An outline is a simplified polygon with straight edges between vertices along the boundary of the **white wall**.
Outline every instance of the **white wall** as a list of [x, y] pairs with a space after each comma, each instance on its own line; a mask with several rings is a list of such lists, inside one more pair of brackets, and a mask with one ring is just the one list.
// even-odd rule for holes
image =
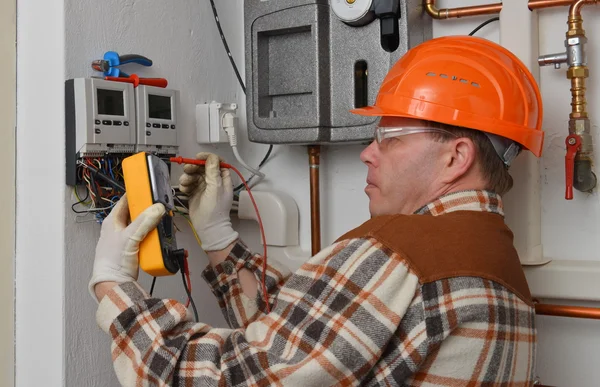
[[0, 219], [0, 259], [2, 263], [3, 269], [0, 273], [0, 309], [3, 313], [0, 317], [0, 351], [1, 355], [0, 376], [0, 385], [13, 385], [15, 371], [14, 367], [15, 355], [14, 337], [15, 271], [14, 259], [15, 255], [15, 239], [16, 189], [15, 185], [16, 159], [16, 48], [16, 1], [6, 1], [0, 3], [0, 82], [3, 86], [3, 91], [0, 95], [0, 143], [6, 144], [0, 154], [0, 181], [9, 183], [0, 192], [0, 201], [3, 205], [3, 215]]
[[[547, 256], [555, 258], [575, 260], [599, 260], [600, 239], [596, 237], [600, 231], [600, 198], [597, 191], [590, 195], [575, 191], [574, 201], [564, 201], [564, 148], [565, 134], [568, 129], [568, 120], [571, 109], [570, 102], [570, 82], [566, 77], [566, 69], [556, 70], [551, 66], [541, 70], [541, 86], [545, 104], [544, 125], [546, 136], [543, 161], [542, 216], [544, 249]], [[591, 6], [583, 9], [584, 27], [589, 40], [587, 53], [590, 72], [587, 91], [588, 109], [592, 123], [592, 130], [596, 146], [600, 145], [598, 128], [600, 123], [600, 42], [600, 7]], [[540, 33], [540, 53], [544, 54], [564, 51], [564, 40], [566, 29], [566, 8], [541, 11], [540, 28], [545, 33]], [[596, 166], [598, 164], [600, 152], [596, 152]]]
[[[181, 2], [154, 0], [64, 1], [64, 23], [62, 1], [33, 1], [19, 3], [20, 42], [19, 55], [19, 170], [18, 191], [20, 199], [17, 230], [17, 337], [18, 341], [17, 362], [32, 365], [39, 354], [46, 354], [47, 372], [33, 373], [18, 367], [19, 385], [59, 385], [64, 372], [64, 383], [69, 386], [113, 386], [117, 383], [111, 368], [108, 338], [100, 333], [94, 322], [95, 305], [86, 290], [99, 228], [94, 222], [79, 223], [69, 209], [74, 200], [70, 191], [64, 192], [62, 108], [62, 82], [67, 78], [94, 75], [89, 64], [108, 50], [146, 55], [154, 61], [154, 67], [138, 72], [143, 75], [167, 77], [171, 87], [181, 90], [181, 155], [190, 156], [201, 150], [212, 150], [232, 161], [232, 154], [226, 147], [203, 147], [195, 144], [194, 105], [208, 101], [237, 102], [243, 109], [245, 102], [218, 36], [208, 1]], [[597, 194], [589, 196], [578, 194], [573, 202], [564, 202], [564, 145], [569, 105], [568, 83], [561, 71], [542, 69], [542, 86], [546, 107], [547, 139], [543, 164], [543, 240], [545, 252], [555, 259], [596, 259], [597, 243], [593, 237], [600, 213]], [[323, 244], [328, 243], [368, 217], [366, 196], [362, 193], [366, 170], [357, 159], [361, 146], [334, 146], [322, 150], [322, 201]], [[538, 373], [548, 385], [592, 385], [600, 376], [597, 367], [570, 359], [597, 358], [599, 345], [582, 334], [597, 330], [597, 323], [541, 317], [538, 321], [540, 337]], [[297, 201], [301, 215], [301, 245], [309, 251], [309, 191], [306, 147], [276, 146], [271, 160], [264, 169], [268, 177], [263, 187], [286, 191]], [[184, 221], [177, 224], [186, 231], [179, 239], [180, 244], [191, 250], [194, 293], [202, 320], [221, 326], [223, 321], [210, 294], [199, 275], [207, 260], [196, 247]], [[243, 67], [243, 19], [241, 2], [217, 1], [223, 27], [238, 66]], [[560, 51], [566, 24], [566, 9], [542, 11], [540, 53]], [[585, 10], [586, 29], [590, 37], [589, 58], [592, 83], [600, 72], [600, 34], [600, 10]], [[435, 22], [434, 35], [465, 34], [486, 18], [476, 18]], [[184, 300], [182, 287], [178, 277], [158, 280], [156, 294]], [[242, 134], [241, 154], [252, 164], [257, 164], [266, 150], [266, 145], [250, 144]], [[44, 163], [53, 166], [52, 172], [41, 174], [29, 169], [40, 164], [26, 152], [32, 149], [45, 156]], [[243, 234], [253, 246], [258, 244], [257, 233], [252, 224], [243, 224]], [[597, 110], [599, 89], [591, 88], [589, 99], [593, 123], [599, 122], [592, 112]], [[485, 27], [478, 35], [498, 41], [498, 24]], [[468, 0], [439, 1], [439, 7], [469, 5]], [[45, 340], [42, 352], [31, 353], [32, 344]], [[31, 243], [32, 230], [43, 230], [38, 243]], [[38, 336], [28, 336], [39, 325], [49, 328]], [[44, 89], [40, 89], [32, 73], [44, 80]], [[42, 202], [38, 194], [42, 182], [45, 196]], [[39, 57], [52, 71], [41, 69]], [[142, 282], [149, 286], [148, 277], [143, 277]], [[55, 152], [45, 152], [49, 144]], [[63, 338], [65, 358], [61, 357]], [[62, 305], [64, 296], [64, 322]]]
[[[600, 261], [600, 240], [598, 236], [600, 229], [600, 198], [597, 190], [592, 194], [586, 194], [575, 191], [574, 201], [566, 201], [564, 197], [565, 177], [564, 166], [565, 148], [564, 143], [568, 128], [568, 117], [571, 110], [570, 101], [570, 82], [566, 77], [564, 65], [562, 70], [556, 70], [552, 67], [541, 69], [540, 76], [542, 95], [545, 103], [544, 126], [546, 137], [542, 162], [542, 239], [545, 256], [555, 259]], [[596, 385], [600, 377], [600, 369], [593, 360], [600, 356], [600, 322], [550, 317], [540, 317], [537, 321], [539, 329], [539, 349], [538, 372], [545, 384], [555, 385], [588, 386]], [[588, 106], [596, 148], [595, 163], [599, 166], [600, 83], [600, 7], [589, 6], [583, 10], [584, 25], [589, 41], [587, 48], [590, 75], [587, 92]], [[564, 38], [566, 30], [567, 8], [540, 11], [540, 55], [564, 51]], [[588, 306], [600, 307], [599, 303], [587, 303]], [[578, 287], [578, 283], [573, 283], [574, 288]]]
[[16, 276], [16, 386], [61, 386], [64, 381], [64, 334], [63, 330], [64, 272], [63, 252], [64, 248], [64, 118], [63, 114], [64, 34], [64, 21], [63, 4], [62, 0], [31, 0], [17, 2], [17, 169]]

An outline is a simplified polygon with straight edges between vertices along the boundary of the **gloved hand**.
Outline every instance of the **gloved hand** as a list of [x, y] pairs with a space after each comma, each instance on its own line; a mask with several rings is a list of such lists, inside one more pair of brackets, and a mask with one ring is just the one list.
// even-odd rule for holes
[[139, 244], [160, 222], [166, 211], [163, 205], [159, 203], [152, 205], [139, 215], [134, 222], [128, 225], [129, 218], [128, 201], [124, 194], [106, 219], [102, 222], [101, 234], [97, 245], [92, 277], [89, 283], [89, 290], [92, 297], [97, 300], [94, 289], [96, 284], [110, 281], [120, 283], [128, 282], [137, 280], [139, 268], [138, 263]]
[[229, 169], [220, 169], [220, 160], [217, 155], [209, 153], [198, 153], [195, 158], [207, 161], [205, 166], [189, 164], [184, 165], [184, 173], [180, 178], [180, 190], [189, 196], [189, 210], [191, 220], [202, 243], [202, 248], [206, 251], [218, 251], [224, 249], [240, 236], [232, 227], [230, 217], [230, 212], [233, 200], [233, 187]]

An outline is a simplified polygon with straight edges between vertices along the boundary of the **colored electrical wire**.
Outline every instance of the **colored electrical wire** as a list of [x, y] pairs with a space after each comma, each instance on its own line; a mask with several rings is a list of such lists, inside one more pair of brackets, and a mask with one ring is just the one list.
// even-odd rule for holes
[[[190, 276], [189, 265], [188, 260], [186, 255], [184, 259], [184, 271], [188, 286], [188, 288], [191, 295], [192, 290], [192, 285]], [[187, 298], [189, 299], [186, 303], [186, 308], [189, 308], [190, 304], [192, 300], [191, 296]]]
[[[202, 247], [202, 244], [193, 224], [187, 215], [181, 211], [175, 209], [175, 212], [182, 216], [188, 223], [190, 227], [199, 246]], [[191, 295], [192, 286], [187, 255], [184, 259], [184, 269], [190, 293]], [[175, 200], [179, 202], [185, 210], [189, 212], [188, 209], [176, 195], [174, 195]], [[189, 306], [191, 301], [191, 297], [188, 297], [188, 301], [186, 303], [186, 308], [190, 307]]]
[[[179, 261], [180, 270], [184, 286], [185, 292], [187, 293], [188, 299], [191, 304], [196, 322], [200, 322], [199, 321], [198, 313], [194, 302], [192, 297], [191, 290], [186, 280], [186, 271], [185, 267], [188, 266], [186, 262], [188, 253], [185, 250], [183, 260]], [[189, 270], [187, 274], [189, 280]]]
[[73, 189], [75, 197], [80, 201], [74, 204], [80, 204], [87, 205], [92, 203], [90, 201], [86, 202], [86, 201], [89, 196], [89, 194], [87, 190], [86, 193], [86, 199], [81, 199], [76, 186], [74, 186]]
[[[81, 214], [92, 214], [97, 222], [100, 223], [108, 216], [113, 208], [124, 192], [121, 160], [120, 156], [107, 155], [102, 157], [83, 157], [77, 161], [77, 185], [83, 185], [86, 189], [86, 196], [82, 199], [77, 186], [74, 187], [74, 194], [78, 201], [71, 206], [74, 213]], [[78, 210], [76, 206], [83, 206], [88, 207], [84, 210]]]
[[202, 247], [202, 243], [197, 233], [193, 224], [189, 218], [189, 217], [184, 214], [180, 214], [183, 215], [181, 216], [185, 218], [189, 225], [199, 246]]
[[222, 42], [227, 54], [236, 76], [243, 91], [246, 95], [246, 88], [244, 82], [241, 77], [240, 73], [236, 64], [234, 60], [221, 26], [217, 10], [214, 1], [210, 0], [210, 2], [212, 9], [217, 28], [221, 38]]
[[95, 175], [99, 177], [103, 180], [110, 184], [114, 187], [118, 189], [122, 192], [125, 192], [125, 187], [121, 184], [117, 182], [109, 176], [106, 175], [100, 171], [101, 167], [100, 168], [96, 168], [93, 166], [88, 164], [82, 163], [79, 164], [83, 166], [86, 168], [91, 169], [94, 173], [91, 175], [93, 176]]
[[[217, 10], [215, 5], [214, 0], [210, 0], [210, 3], [215, 21], [219, 33], [224, 47], [227, 55], [229, 59], [234, 71], [241, 88], [245, 94], [247, 94], [246, 87], [241, 77], [240, 73], [233, 57], [225, 36], [222, 29], [219, 18]], [[273, 149], [273, 145], [271, 144], [268, 149], [267, 153], [259, 165], [258, 170], [264, 164], [270, 155]], [[250, 181], [254, 176], [253, 174], [247, 181], [242, 176], [241, 179], [246, 182], [246, 184], [242, 183], [235, 188], [234, 191], [237, 191], [242, 188], [246, 185], [249, 185]]]
[[[266, 307], [267, 313], [270, 313], [270, 307], [268, 294], [266, 286], [267, 255], [267, 246], [263, 223], [257, 205], [249, 187], [248, 186], [239, 170], [233, 166], [229, 164], [221, 162], [220, 165], [221, 168], [228, 168], [234, 171], [243, 181], [252, 203], [256, 212], [263, 244], [263, 257], [261, 282], [262, 292]], [[205, 165], [207, 161], [180, 157], [172, 157], [169, 161], [181, 164]]]
[[478, 26], [470, 33], [469, 32], [469, 36], [473, 36], [474, 35], [481, 29], [492, 22], [498, 21], [501, 19], [498, 17], [494, 17], [485, 21]]
[[[267, 152], [258, 166], [257, 169], [260, 169], [266, 162], [271, 154], [273, 149], [272, 143], [269, 147]], [[236, 192], [242, 189], [245, 185], [249, 186], [251, 181], [255, 176], [256, 175], [251, 175], [249, 179], [245, 181], [246, 183], [247, 184], [242, 183], [237, 186], [234, 188], [234, 192]], [[244, 179], [241, 180], [244, 181]]]

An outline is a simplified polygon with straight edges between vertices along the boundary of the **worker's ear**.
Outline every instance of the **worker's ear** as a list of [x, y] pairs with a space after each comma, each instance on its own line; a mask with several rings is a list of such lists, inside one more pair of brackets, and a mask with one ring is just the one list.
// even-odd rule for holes
[[445, 167], [443, 179], [445, 183], [452, 183], [469, 174], [473, 173], [473, 170], [476, 164], [476, 147], [473, 141], [469, 138], [461, 137], [444, 143], [445, 147], [444, 157]]

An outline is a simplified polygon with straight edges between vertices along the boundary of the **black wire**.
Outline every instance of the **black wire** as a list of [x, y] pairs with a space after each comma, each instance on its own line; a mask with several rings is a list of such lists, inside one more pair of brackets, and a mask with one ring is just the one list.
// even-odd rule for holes
[[184, 287], [185, 290], [187, 294], [191, 304], [196, 322], [199, 322], [199, 319], [197, 310], [190, 291], [189, 291], [186, 280], [183, 267], [180, 267], [180, 271], [182, 276]]
[[215, 20], [221, 39], [237, 78], [245, 95], [246, 93], [246, 88], [236, 65], [230, 50], [226, 39], [222, 30], [217, 11], [214, 1], [210, 0], [210, 2]]
[[495, 18], [491, 18], [485, 21], [478, 26], [470, 33], [469, 32], [469, 36], [473, 36], [475, 34], [481, 29], [492, 22], [498, 21], [501, 19], [498, 17], [493, 17]]
[[149, 294], [150, 294], [151, 297], [153, 294], [154, 289], [157, 278], [158, 277], [153, 277], [153, 278]]
[[95, 175], [93, 176], [99, 177], [106, 182], [110, 184], [122, 192], [125, 192], [125, 188], [124, 186], [117, 182], [109, 176], [103, 173], [98, 169], [90, 165], [85, 165], [84, 168], [88, 168], [93, 172], [89, 175]]
[[[216, 24], [223, 44], [237, 78], [241, 88], [246, 95], [246, 88], [244, 83], [239, 72], [230, 50], [226, 39], [221, 26], [214, 0], [209, 0], [211, 5]], [[259, 165], [258, 169], [266, 162], [272, 151], [274, 145], [270, 145], [267, 153]], [[240, 184], [233, 190], [236, 191], [244, 187], [244, 184]], [[249, 183], [250, 179], [246, 181], [246, 185]]]
[[[88, 213], [95, 210], [89, 210], [81, 211], [75, 210], [75, 206], [82, 204], [89, 198], [89, 191], [90, 190], [86, 189], [86, 194], [84, 198], [79, 201], [75, 203], [73, 203], [71, 207], [73, 212], [78, 214], [85, 213], [87, 214]], [[99, 212], [97, 209], [96, 212]], [[77, 187], [74, 188], [77, 189]]]

